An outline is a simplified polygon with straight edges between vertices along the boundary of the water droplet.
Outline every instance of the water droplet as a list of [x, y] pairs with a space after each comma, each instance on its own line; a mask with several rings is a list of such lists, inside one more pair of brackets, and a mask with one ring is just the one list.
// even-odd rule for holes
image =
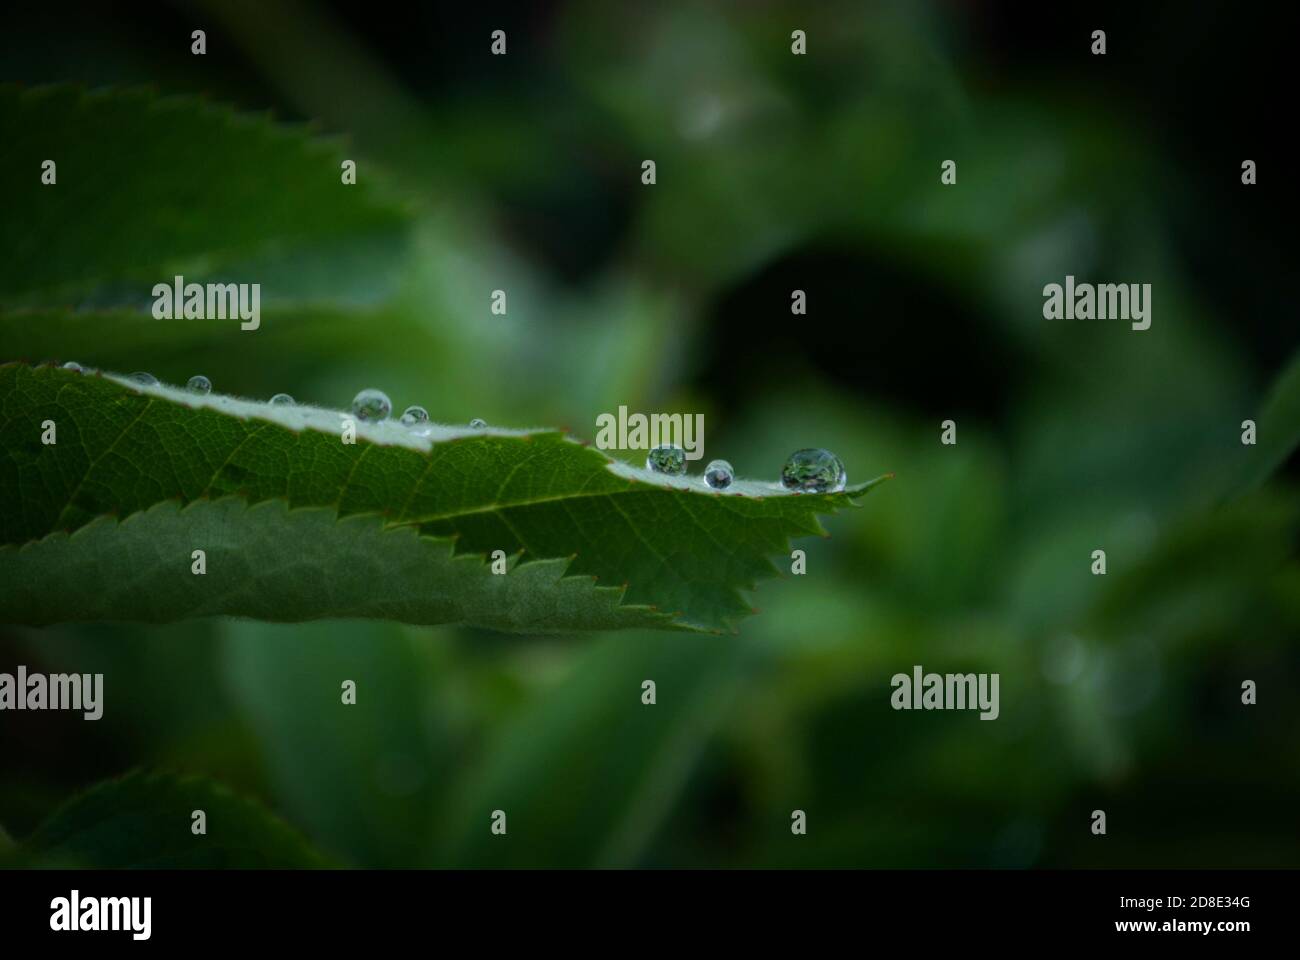
[[781, 471], [781, 482], [788, 489], [800, 492], [813, 492], [817, 493], [838, 492], [844, 489], [847, 480], [845, 468], [839, 458], [829, 451], [816, 448], [807, 448], [796, 451], [788, 458]]
[[418, 424], [427, 423], [430, 419], [428, 412], [422, 406], [414, 405], [407, 408], [400, 417], [400, 422], [404, 425], [410, 427]]
[[684, 475], [687, 469], [685, 451], [680, 447], [668, 444], [655, 447], [649, 451], [646, 462], [646, 467], [652, 471], [677, 476]]
[[381, 391], [373, 388], [368, 388], [358, 393], [352, 403], [352, 412], [355, 416], [364, 421], [381, 421], [387, 419], [393, 409], [389, 397]]
[[199, 394], [207, 394], [211, 392], [212, 386], [211, 382], [206, 376], [200, 375], [195, 375], [188, 380], [186, 386], [187, 390]]
[[151, 374], [143, 371], [139, 371], [132, 374], [127, 378], [136, 383], [143, 385], [159, 385], [158, 379]]
[[720, 459], [709, 462], [704, 473], [704, 478], [707, 485], [714, 489], [726, 489], [731, 485], [734, 479], [734, 471], [729, 462]]
[[79, 364], [73, 361], [70, 361], [63, 363], [61, 368], [80, 373], [84, 372], [84, 368]]
[[278, 393], [271, 397], [268, 403], [272, 405], [282, 406], [293, 405], [295, 402], [293, 397], [285, 393]]
[[487, 423], [483, 419], [475, 418], [470, 421], [469, 426], [474, 429], [482, 429], [487, 427]]

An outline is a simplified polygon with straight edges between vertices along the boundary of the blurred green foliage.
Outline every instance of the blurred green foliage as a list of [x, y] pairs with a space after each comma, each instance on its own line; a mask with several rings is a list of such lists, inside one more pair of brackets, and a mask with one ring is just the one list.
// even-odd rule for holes
[[[337, 862], [356, 865], [1021, 866], [1297, 866], [1299, 787], [1300, 487], [1291, 457], [1300, 423], [1295, 333], [1277, 275], [1228, 242], [1213, 247], [1224, 272], [1252, 275], [1251, 317], [1225, 311], [1189, 250], [1243, 217], [1265, 217], [1253, 195], [1225, 200], [1124, 97], [1070, 75], [991, 77], [973, 20], [931, 4], [613, 5], [579, 1], [514, 27], [505, 64], [487, 55], [489, 20], [466, 20], [460, 60], [384, 59], [336, 11], [303, 5], [212, 4], [208, 58], [188, 57], [188, 14], [122, 31], [54, 76], [15, 56], [20, 78], [145, 83], [317, 122], [400, 219], [381, 230], [331, 231], [292, 207], [305, 181], [338, 176], [336, 158], [304, 149], [293, 172], [229, 159], [220, 172], [248, 185], [246, 203], [167, 207], [149, 185], [178, 173], [141, 134], [84, 144], [93, 161], [143, 163], [128, 216], [164, 217], [242, 242], [262, 203], [285, 203], [284, 235], [240, 250], [238, 262], [188, 264], [186, 278], [262, 279], [263, 329], [152, 321], [141, 305], [148, 282], [184, 249], [123, 247], [121, 263], [147, 282], [98, 284], [73, 302], [5, 289], [4, 359], [71, 359], [110, 369], [146, 369], [172, 383], [202, 371], [223, 392], [340, 404], [365, 385], [450, 421], [562, 425], [590, 439], [597, 414], [618, 409], [704, 412], [707, 450], [748, 475], [773, 475], [792, 448], [818, 444], [837, 451], [854, 479], [897, 471], [866, 511], [831, 519], [832, 539], [808, 544], [808, 574], [764, 584], [738, 638], [626, 633], [577, 639], [345, 622], [291, 627], [204, 621], [164, 628], [84, 627], [0, 631], [0, 664], [106, 673], [103, 721], [27, 716], [0, 724], [0, 822], [19, 840], [62, 800], [100, 779], [143, 765], [206, 775], [260, 799]], [[1154, 285], [1153, 326], [1042, 320], [1041, 287], [1067, 275]], [[1001, 716], [890, 710], [889, 678], [912, 667], [1001, 674]], [[88, 210], [25, 224], [35, 235], [64, 236], [93, 211]], [[789, 317], [790, 287], [809, 289], [809, 318]], [[791, 26], [808, 31], [812, 56], [789, 56]], [[938, 186], [939, 163], [959, 159], [958, 186]], [[357, 707], [337, 703], [342, 678], [358, 680]], [[1260, 446], [1239, 443], [1244, 418], [1260, 421]], [[958, 421], [958, 445], [939, 445], [940, 420]], [[491, 810], [508, 812], [508, 837], [488, 833]], [[442, 27], [422, 23], [410, 42], [436, 44]], [[640, 160], [657, 159], [658, 184], [639, 184]], [[489, 313], [491, 290], [509, 291], [508, 315]], [[1106, 809], [1110, 834], [1093, 838], [1088, 816]], [[1090, 575], [1090, 552], [1107, 550], [1108, 575]], [[808, 811], [808, 836], [790, 835], [794, 808]], [[1240, 704], [1244, 679], [1259, 683], [1259, 705]], [[49, 279], [79, 278], [68, 264], [45, 263]], [[658, 681], [657, 705], [640, 704], [642, 680]], [[1238, 160], [1219, 171], [1231, 190]]]

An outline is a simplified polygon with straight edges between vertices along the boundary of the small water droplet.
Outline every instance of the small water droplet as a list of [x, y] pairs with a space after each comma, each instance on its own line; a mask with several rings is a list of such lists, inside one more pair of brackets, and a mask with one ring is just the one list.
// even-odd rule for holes
[[838, 492], [844, 489], [846, 482], [846, 471], [840, 459], [828, 450], [816, 448], [807, 448], [796, 451], [788, 458], [781, 471], [781, 482], [788, 489], [800, 492], [813, 492], [817, 493]]
[[474, 429], [482, 429], [487, 427], [487, 423], [483, 419], [475, 418], [470, 421], [469, 426]]
[[734, 471], [729, 462], [720, 459], [709, 462], [704, 473], [704, 478], [707, 485], [714, 489], [726, 489], [731, 485], [734, 479]]
[[428, 412], [422, 406], [414, 405], [407, 408], [400, 417], [400, 422], [404, 425], [409, 427], [428, 422], [430, 419]]
[[687, 467], [685, 453], [681, 447], [669, 444], [656, 447], [649, 451], [646, 462], [646, 467], [652, 471], [676, 476], [685, 475]]
[[211, 392], [212, 386], [211, 382], [206, 376], [200, 375], [195, 375], [187, 381], [186, 388], [191, 392], [199, 394], [207, 394]]
[[295, 402], [293, 397], [285, 393], [279, 393], [272, 396], [268, 402], [270, 405], [285, 406], [294, 404]]
[[159, 385], [158, 379], [148, 372], [139, 371], [131, 374], [128, 379], [134, 382], [143, 385]]
[[357, 394], [352, 403], [352, 413], [361, 420], [373, 422], [387, 419], [392, 410], [392, 404], [387, 395], [380, 390], [369, 388], [363, 390]]
[[61, 368], [80, 373], [84, 372], [84, 368], [76, 362], [72, 361], [70, 361], [63, 363]]

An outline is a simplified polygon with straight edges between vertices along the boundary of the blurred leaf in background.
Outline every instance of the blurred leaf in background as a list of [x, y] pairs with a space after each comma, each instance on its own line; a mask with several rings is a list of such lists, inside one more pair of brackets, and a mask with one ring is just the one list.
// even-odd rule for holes
[[[0, 286], [0, 359], [72, 360], [107, 369], [145, 369], [173, 384], [203, 372], [219, 391], [264, 398], [279, 391], [336, 408], [370, 385], [443, 421], [567, 427], [590, 440], [597, 415], [618, 409], [704, 412], [708, 450], [748, 476], [772, 477], [793, 448], [832, 448], [856, 480], [896, 470], [869, 509], [805, 547], [808, 571], [765, 583], [738, 638], [625, 633], [574, 639], [345, 622], [277, 627], [236, 622], [0, 630], [0, 663], [105, 672], [111, 700], [99, 724], [30, 717], [0, 726], [0, 822], [20, 844], [67, 796], [140, 765], [212, 777], [285, 819], [328, 857], [353, 866], [1297, 866], [1294, 811], [1300, 799], [1300, 655], [1298, 334], [1284, 284], [1293, 218], [1268, 183], [1242, 188], [1239, 153], [1276, 172], [1286, 161], [1272, 142], [1288, 30], [1223, 3], [1028, 7], [975, 3], [602, 4], [578, 0], [509, 11], [422, 6], [383, 17], [342, 4], [176, 4], [134, 21], [92, 7], [21, 9], [0, 44], [8, 75], [0, 163], [32, 186], [13, 189]], [[182, 267], [196, 279], [261, 280], [265, 291], [263, 327], [151, 320], [147, 290]], [[1065, 277], [1154, 285], [1154, 325], [1043, 321], [1041, 288]], [[912, 669], [1000, 673], [1001, 715], [892, 711], [889, 677]], [[41, 143], [69, 151], [53, 198], [36, 185]], [[1100, 65], [1082, 40], [1101, 19], [1119, 42]], [[208, 21], [209, 55], [188, 56], [193, 18]], [[1099, 806], [1110, 814], [1106, 844], [1091, 843], [1087, 816]], [[487, 39], [499, 27], [510, 35], [510, 56], [492, 58]], [[337, 182], [342, 156], [358, 160], [357, 188]], [[129, 92], [33, 89], [63, 80]], [[809, 56], [789, 54], [793, 28], [808, 32]], [[358, 680], [357, 706], [339, 704], [340, 682]], [[791, 810], [807, 811], [808, 835], [790, 834]], [[807, 292], [808, 316], [790, 315], [792, 290]], [[958, 161], [957, 185], [938, 183], [945, 159]], [[1258, 445], [1240, 443], [1244, 419], [1257, 421]], [[508, 835], [490, 834], [494, 809], [507, 812]], [[490, 313], [492, 291], [508, 292], [507, 315]], [[643, 680], [657, 680], [657, 705], [640, 703]], [[957, 422], [957, 445], [938, 442], [945, 419]], [[645, 158], [658, 164], [653, 188], [638, 179]], [[1240, 703], [1246, 679], [1259, 683], [1258, 704]], [[1109, 571], [1093, 577], [1089, 556], [1101, 548]]]

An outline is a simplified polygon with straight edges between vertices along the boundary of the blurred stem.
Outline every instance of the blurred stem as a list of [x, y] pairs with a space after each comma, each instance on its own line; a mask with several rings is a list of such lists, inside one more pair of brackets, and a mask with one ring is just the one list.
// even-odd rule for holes
[[423, 110], [379, 60], [366, 51], [321, 8], [294, 0], [270, 4], [252, 0], [204, 0], [204, 7], [221, 22], [273, 84], [306, 114], [336, 130], [354, 136], [364, 151], [393, 160], [399, 157], [404, 169], [425, 188], [430, 189], [428, 160], [434, 155], [436, 145]]
[[1283, 370], [1275, 379], [1255, 416], [1260, 437], [1257, 447], [1252, 448], [1241, 477], [1233, 492], [1238, 497], [1257, 489], [1282, 466], [1300, 443], [1300, 351], [1297, 351]]

